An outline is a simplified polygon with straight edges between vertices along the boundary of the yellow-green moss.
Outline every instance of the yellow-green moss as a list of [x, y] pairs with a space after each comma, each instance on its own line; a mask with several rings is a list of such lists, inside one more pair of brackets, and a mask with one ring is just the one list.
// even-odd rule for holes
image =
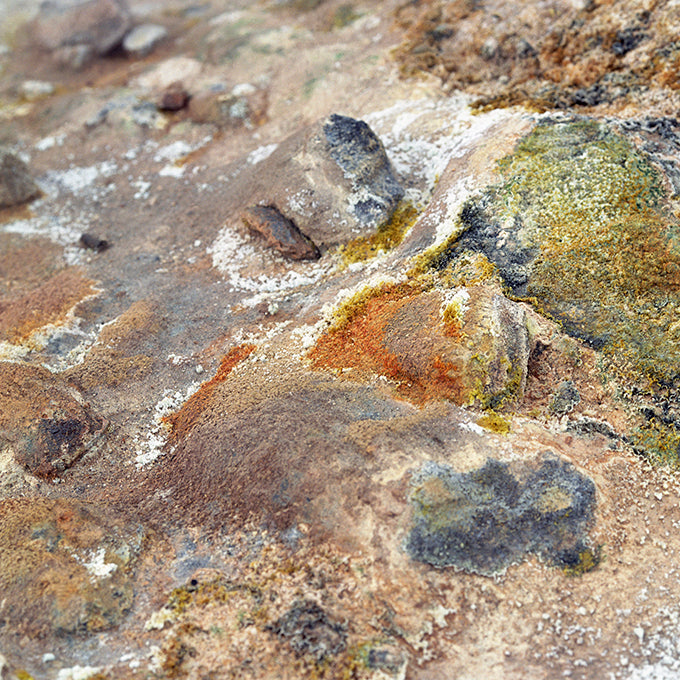
[[511, 429], [510, 422], [506, 419], [493, 411], [489, 411], [482, 416], [477, 420], [477, 425], [495, 433], [502, 434], [508, 434]]
[[18, 680], [34, 680], [32, 675], [30, 674], [26, 671], [22, 669], [20, 669], [15, 671], [15, 675], [17, 679]]
[[367, 260], [383, 251], [388, 251], [400, 244], [408, 230], [413, 226], [419, 214], [418, 210], [410, 201], [402, 201], [397, 207], [389, 221], [377, 229], [375, 233], [365, 237], [360, 237], [341, 247], [340, 251], [345, 265]]
[[[525, 257], [528, 280], [522, 292], [512, 291], [561, 324], [568, 332], [602, 350], [621, 375], [637, 380], [643, 378], [652, 383], [666, 384], [680, 379], [680, 225], [665, 190], [662, 175], [649, 156], [612, 128], [591, 120], [566, 122], [544, 121], [519, 142], [514, 152], [499, 162], [501, 182], [469, 201], [461, 213], [461, 230], [447, 241], [425, 253], [413, 267], [412, 275], [432, 270], [455, 279], [469, 269], [469, 249], [482, 251], [510, 286], [519, 286], [512, 278], [512, 268]], [[498, 250], [495, 237], [485, 235], [486, 226], [509, 235], [512, 245]], [[511, 250], [521, 256], [517, 261], [509, 259]]]
[[633, 431], [630, 437], [631, 444], [634, 448], [643, 452], [652, 460], [659, 463], [670, 464], [676, 467], [680, 466], [680, 430], [672, 424], [667, 424], [656, 418], [652, 418], [644, 424]]

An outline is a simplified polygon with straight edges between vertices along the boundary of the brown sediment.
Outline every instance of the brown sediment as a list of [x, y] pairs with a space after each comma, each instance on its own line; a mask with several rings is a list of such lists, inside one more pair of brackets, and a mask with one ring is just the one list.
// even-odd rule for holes
[[78, 268], [70, 268], [59, 272], [39, 287], [17, 299], [5, 301], [0, 300], [0, 340], [16, 343], [26, 340], [32, 332], [46, 325], [63, 321], [70, 310], [79, 302], [97, 292], [91, 280], [87, 279]]
[[236, 365], [247, 358], [257, 347], [252, 344], [242, 344], [231, 349], [224, 357], [214, 377], [210, 380], [202, 384], [198, 391], [191, 396], [177, 412], [163, 418], [164, 422], [171, 427], [171, 440], [176, 441], [183, 438], [193, 429], [205, 408], [210, 403], [217, 386], [227, 378]]
[[101, 331], [97, 342], [87, 355], [83, 362], [67, 370], [66, 375], [78, 384], [81, 389], [88, 390], [101, 386], [114, 387], [132, 381], [141, 379], [150, 373], [155, 361], [153, 357], [138, 351], [152, 336], [162, 329], [163, 323], [154, 304], [146, 300], [139, 300], [134, 303], [113, 322], [106, 325]]

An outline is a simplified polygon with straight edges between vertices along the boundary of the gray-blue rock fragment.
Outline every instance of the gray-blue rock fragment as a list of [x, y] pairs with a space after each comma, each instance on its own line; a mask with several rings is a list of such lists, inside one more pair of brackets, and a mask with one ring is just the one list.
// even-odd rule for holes
[[351, 201], [350, 210], [359, 222], [373, 227], [387, 221], [405, 192], [397, 179], [380, 140], [365, 122], [333, 113], [324, 123], [323, 128], [327, 153], [337, 164], [357, 195]]
[[450, 466], [429, 462], [413, 475], [410, 500], [413, 510], [413, 525], [406, 542], [406, 548], [411, 558], [439, 567], [454, 567], [484, 575], [496, 574], [533, 552], [552, 565], [571, 567], [578, 564], [582, 553], [586, 550], [587, 530], [592, 522], [596, 503], [595, 483], [568, 463], [548, 451], [536, 465], [525, 463], [507, 463], [489, 459], [482, 468], [467, 473], [456, 473]]

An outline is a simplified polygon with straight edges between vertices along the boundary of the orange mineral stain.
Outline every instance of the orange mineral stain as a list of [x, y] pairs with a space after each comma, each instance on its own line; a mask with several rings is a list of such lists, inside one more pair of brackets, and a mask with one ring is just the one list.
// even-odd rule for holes
[[244, 344], [231, 348], [224, 357], [214, 377], [205, 383], [187, 400], [179, 411], [163, 418], [163, 421], [171, 427], [171, 440], [176, 441], [181, 439], [193, 429], [203, 411], [210, 402], [218, 385], [226, 379], [237, 364], [244, 360], [256, 349], [256, 345], [250, 344]]

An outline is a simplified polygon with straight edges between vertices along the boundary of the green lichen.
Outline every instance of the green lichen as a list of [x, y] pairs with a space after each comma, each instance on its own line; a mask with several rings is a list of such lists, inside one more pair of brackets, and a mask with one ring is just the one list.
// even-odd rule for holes
[[[561, 322], [566, 331], [600, 349], [621, 375], [652, 384], [671, 384], [680, 379], [680, 223], [673, 213], [662, 175], [650, 157], [614, 129], [590, 119], [567, 122], [546, 121], [538, 124], [499, 165], [501, 182], [466, 203], [460, 214], [461, 231], [427, 255], [427, 266], [442, 273], [452, 268], [472, 249], [484, 254], [496, 267], [510, 293], [532, 303], [539, 311]], [[499, 238], [505, 238], [503, 249], [497, 246]]]
[[680, 232], [677, 221], [665, 207], [662, 177], [649, 158], [621, 136], [592, 120], [562, 125], [541, 124], [519, 144], [516, 152], [499, 163], [504, 182], [497, 192], [494, 208], [502, 223], [521, 217], [522, 223], [517, 239], [536, 251], [526, 293], [536, 299], [569, 330], [599, 346], [619, 365], [663, 382], [678, 376], [680, 325], [676, 323], [680, 295]]
[[654, 462], [664, 464], [669, 464], [675, 467], [680, 466], [680, 430], [677, 425], [665, 422], [657, 418], [651, 418], [632, 432], [630, 437], [630, 441], [633, 448], [643, 453]]
[[415, 222], [419, 213], [418, 209], [409, 201], [402, 201], [396, 208], [389, 221], [382, 225], [370, 236], [360, 237], [343, 246], [340, 250], [345, 265], [367, 260], [382, 252], [388, 251], [400, 244], [405, 235]]

